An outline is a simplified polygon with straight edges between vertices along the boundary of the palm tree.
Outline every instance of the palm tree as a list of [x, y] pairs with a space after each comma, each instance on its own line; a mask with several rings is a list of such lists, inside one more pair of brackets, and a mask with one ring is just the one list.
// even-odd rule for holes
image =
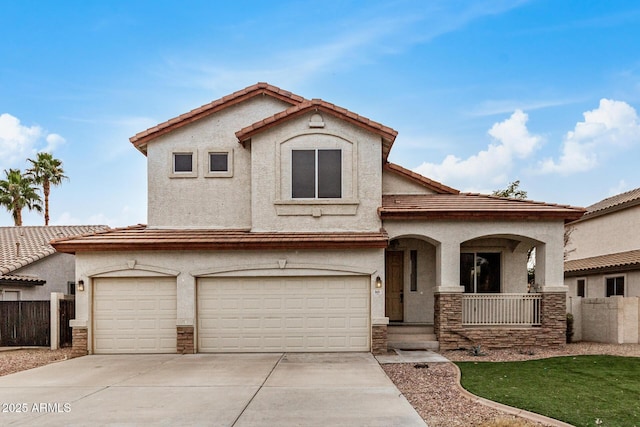
[[35, 161], [31, 159], [26, 159], [33, 164], [31, 168], [27, 170], [27, 174], [32, 177], [34, 182], [38, 185], [42, 186], [44, 197], [44, 207], [45, 211], [44, 216], [45, 222], [45, 226], [49, 226], [49, 197], [51, 184], [52, 185], [56, 186], [61, 184], [64, 179], [68, 179], [68, 177], [64, 175], [64, 171], [62, 167], [62, 162], [58, 159], [54, 158], [50, 153], [42, 152], [37, 154], [37, 158]]
[[42, 211], [41, 199], [37, 192], [33, 178], [27, 175], [23, 175], [19, 169], [4, 170], [6, 179], [0, 181], [0, 205], [5, 207], [12, 213], [15, 226], [22, 226], [22, 209], [26, 207], [30, 210]]

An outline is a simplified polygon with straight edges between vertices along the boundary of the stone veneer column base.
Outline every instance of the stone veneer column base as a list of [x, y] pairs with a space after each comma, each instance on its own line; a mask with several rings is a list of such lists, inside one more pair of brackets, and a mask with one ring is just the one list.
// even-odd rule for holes
[[490, 349], [528, 347], [542, 347], [557, 348], [566, 345], [566, 295], [562, 293], [542, 293], [542, 297], [540, 313], [541, 317], [541, 326], [534, 327], [484, 326], [462, 326], [462, 294], [435, 294], [434, 330], [442, 350], [449, 350], [479, 346]]
[[372, 341], [371, 350], [372, 354], [377, 355], [387, 354], [387, 325], [372, 325]]
[[71, 357], [77, 357], [84, 356], [88, 354], [88, 331], [87, 327], [72, 327], [72, 348]]
[[177, 354], [195, 354], [194, 337], [194, 326], [177, 326]]

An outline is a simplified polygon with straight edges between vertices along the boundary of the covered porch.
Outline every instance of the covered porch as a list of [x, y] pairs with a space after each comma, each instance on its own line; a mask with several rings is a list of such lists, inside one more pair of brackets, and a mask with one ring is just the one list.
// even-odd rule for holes
[[488, 348], [498, 348], [524, 346], [559, 346], [565, 344], [565, 288], [562, 283], [562, 222], [555, 224], [480, 222], [462, 224], [451, 222], [444, 223], [390, 222], [385, 226], [391, 240], [385, 255], [385, 312], [389, 322], [389, 347], [395, 347], [394, 334], [403, 334], [402, 327], [409, 329], [418, 326], [430, 328], [440, 349], [451, 349], [481, 345]]

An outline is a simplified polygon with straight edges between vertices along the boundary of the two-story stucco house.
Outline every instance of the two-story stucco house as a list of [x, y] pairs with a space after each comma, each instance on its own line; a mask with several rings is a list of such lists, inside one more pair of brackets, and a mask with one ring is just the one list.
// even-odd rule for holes
[[587, 207], [587, 211], [583, 217], [566, 225], [569, 237], [566, 250], [565, 275], [565, 284], [569, 290], [570, 310], [576, 319], [575, 338], [584, 340], [615, 343], [640, 343], [640, 187], [630, 191], [607, 198]]
[[[479, 344], [490, 346], [561, 345], [564, 341], [566, 288], [563, 283], [563, 230], [565, 222], [582, 216], [581, 208], [463, 193], [387, 161], [397, 131], [320, 99], [308, 99], [260, 82], [135, 135], [130, 141], [148, 160], [148, 224], [53, 242], [58, 251], [77, 254], [77, 279], [86, 289], [77, 295], [76, 319], [72, 323], [76, 350], [89, 353], [154, 352], [387, 351], [387, 325], [431, 324], [442, 349]], [[537, 247], [536, 292], [530, 292], [527, 281], [527, 250]]]

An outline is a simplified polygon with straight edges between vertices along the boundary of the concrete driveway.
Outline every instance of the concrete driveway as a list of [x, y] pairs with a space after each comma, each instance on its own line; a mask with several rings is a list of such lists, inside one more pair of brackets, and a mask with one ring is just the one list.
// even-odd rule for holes
[[0, 425], [107, 425], [274, 426], [426, 426], [424, 422], [385, 374], [372, 355], [365, 353], [281, 353], [273, 354], [122, 355], [89, 356], [56, 363], [0, 378]]

